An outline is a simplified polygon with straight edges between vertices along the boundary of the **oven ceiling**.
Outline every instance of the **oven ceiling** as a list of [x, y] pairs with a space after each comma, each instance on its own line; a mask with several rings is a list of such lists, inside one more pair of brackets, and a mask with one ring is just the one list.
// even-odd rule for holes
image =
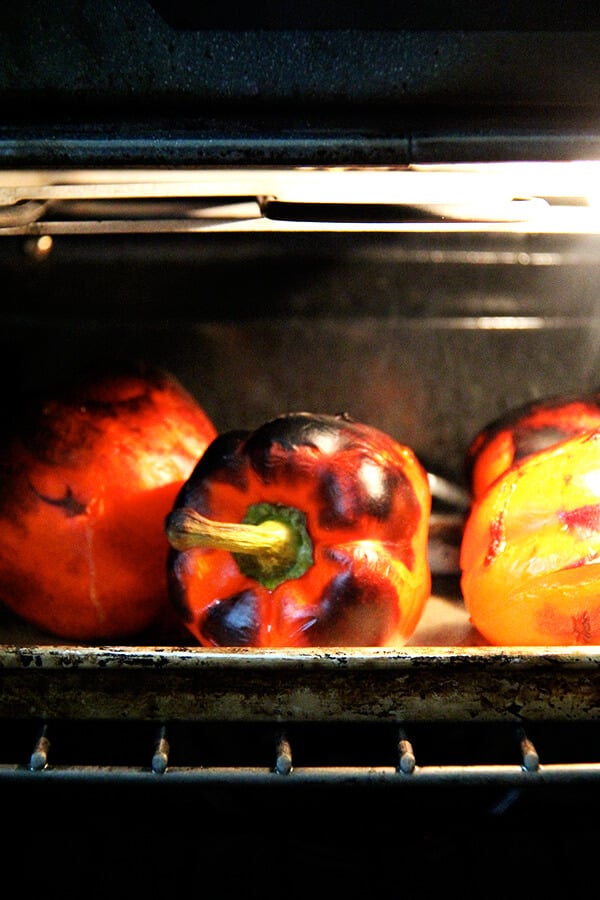
[[426, 2], [416, 4], [385, 2], [269, 2], [212, 4], [139, 0], [81, 2], [58, 0], [50, 5], [26, 0], [5, 5], [0, 15], [0, 167], [155, 165], [386, 165], [517, 160], [591, 159], [600, 157], [600, 8], [592, 3]]

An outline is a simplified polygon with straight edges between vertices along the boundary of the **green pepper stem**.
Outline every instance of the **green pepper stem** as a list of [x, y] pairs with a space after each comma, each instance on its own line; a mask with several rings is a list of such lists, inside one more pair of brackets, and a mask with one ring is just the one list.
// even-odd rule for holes
[[198, 547], [221, 549], [238, 554], [260, 556], [269, 566], [278, 565], [289, 565], [296, 559], [297, 547], [293, 529], [283, 522], [269, 519], [257, 524], [223, 522], [209, 519], [193, 509], [184, 507], [172, 511], [167, 517], [165, 527], [168, 540], [173, 548], [180, 551]]

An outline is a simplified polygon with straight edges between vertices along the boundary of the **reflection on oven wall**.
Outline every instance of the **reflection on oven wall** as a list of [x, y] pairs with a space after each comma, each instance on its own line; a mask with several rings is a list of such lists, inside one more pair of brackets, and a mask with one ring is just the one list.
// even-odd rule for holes
[[411, 446], [430, 469], [460, 480], [465, 448], [477, 429], [509, 408], [551, 393], [595, 389], [600, 383], [598, 295], [600, 256], [597, 238], [506, 236], [500, 248], [492, 238], [462, 236], [461, 243], [412, 235], [273, 235], [263, 236], [161, 236], [56, 238], [49, 253], [37, 256], [24, 238], [5, 238], [0, 244], [0, 267], [4, 297], [0, 338], [0, 370], [7, 403], [23, 392], [72, 376], [90, 362], [124, 358], [146, 359], [171, 369], [203, 405], [219, 429], [254, 427], [266, 418], [291, 410], [345, 412], [381, 428]]

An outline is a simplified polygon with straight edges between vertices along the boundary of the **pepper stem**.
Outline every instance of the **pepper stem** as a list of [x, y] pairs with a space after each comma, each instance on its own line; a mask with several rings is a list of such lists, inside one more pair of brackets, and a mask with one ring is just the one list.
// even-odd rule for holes
[[182, 508], [174, 511], [167, 517], [166, 524], [167, 539], [176, 550], [185, 550], [198, 546], [225, 550], [246, 555], [267, 555], [280, 564], [290, 564], [295, 558], [295, 544], [292, 528], [280, 521], [266, 520], [258, 524], [234, 523], [211, 520], [190, 508]]
[[278, 504], [258, 503], [249, 507], [243, 522], [226, 522], [209, 519], [192, 508], [186, 507], [175, 509], [165, 519], [166, 536], [174, 550], [183, 551], [196, 547], [201, 547], [226, 550], [232, 553], [241, 571], [271, 589], [288, 579], [301, 577], [313, 562], [312, 542], [306, 529], [306, 517], [299, 509]]

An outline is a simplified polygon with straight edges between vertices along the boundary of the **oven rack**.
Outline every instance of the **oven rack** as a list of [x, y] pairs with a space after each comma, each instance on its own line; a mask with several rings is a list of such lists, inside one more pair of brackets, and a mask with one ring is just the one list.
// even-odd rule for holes
[[18, 785], [149, 784], [178, 789], [186, 786], [291, 789], [305, 787], [413, 789], [428, 786], [500, 788], [510, 791], [554, 786], [587, 787], [600, 784], [599, 683], [600, 647], [552, 648], [427, 647], [294, 650], [211, 649], [195, 647], [105, 647], [0, 645], [0, 782]]
[[[555, 722], [544, 736], [550, 760], [553, 754], [565, 755], [564, 743], [575, 757], [588, 751], [595, 744], [598, 761], [545, 761], [521, 725], [507, 729], [486, 726], [484, 734], [474, 735], [467, 725], [457, 732], [455, 726], [445, 726], [435, 737], [434, 753], [445, 759], [449, 743], [459, 748], [459, 756], [469, 762], [427, 761], [421, 765], [407, 729], [396, 729], [396, 742], [389, 741], [389, 764], [347, 763], [353, 752], [347, 735], [336, 733], [335, 723], [322, 724], [317, 742], [322, 764], [295, 764], [294, 742], [287, 731], [268, 722], [248, 733], [244, 728], [235, 741], [237, 752], [255, 757], [259, 746], [264, 756], [263, 765], [215, 762], [171, 764], [172, 744], [170, 726], [160, 725], [151, 736], [146, 723], [130, 723], [126, 730], [121, 723], [104, 723], [91, 736], [84, 723], [53, 722], [40, 724], [28, 751], [22, 722], [0, 723], [0, 782], [55, 783], [83, 783], [160, 784], [171, 787], [191, 785], [274, 787], [330, 786], [343, 788], [364, 786], [406, 789], [429, 786], [460, 787], [501, 787], [517, 789], [600, 782], [600, 744], [597, 731], [584, 735], [584, 741]], [[138, 759], [132, 763], [93, 762], [99, 757], [131, 756], [134, 742]], [[226, 758], [231, 756], [226, 723], [216, 726], [222, 742], [221, 753]], [[479, 753], [487, 758], [490, 745], [497, 761], [469, 761]], [[202, 755], [202, 735], [194, 734], [195, 755]], [[80, 754], [78, 763], [66, 761], [72, 753]], [[19, 758], [6, 762], [7, 749]], [[58, 746], [57, 762], [53, 761], [53, 743]], [[307, 736], [302, 734], [305, 724], [299, 731], [299, 744]], [[177, 759], [177, 736], [173, 748]], [[338, 762], [329, 763], [332, 753]]]

